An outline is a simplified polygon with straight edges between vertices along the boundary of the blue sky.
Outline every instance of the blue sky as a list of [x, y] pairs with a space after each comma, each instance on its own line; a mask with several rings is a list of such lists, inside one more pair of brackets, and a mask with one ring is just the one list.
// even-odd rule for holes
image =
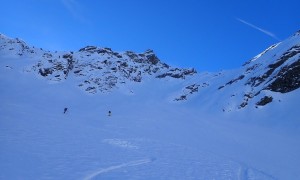
[[70, 50], [75, 51], [87, 45], [94, 45], [104, 47], [109, 47], [117, 51], [131, 50], [137, 52], [142, 52], [148, 49], [153, 49], [161, 60], [169, 64], [182, 67], [194, 67], [199, 70], [216, 71], [224, 69], [231, 69], [240, 67], [243, 63], [273, 44], [285, 39], [300, 29], [300, 15], [299, 10], [300, 0], [246, 0], [242, 1], [232, 0], [211, 0], [207, 1], [195, 0], [174, 1], [158, 0], [49, 0], [0, 0], [1, 5], [0, 18], [0, 32], [11, 37], [20, 37], [31, 45], [51, 50]]

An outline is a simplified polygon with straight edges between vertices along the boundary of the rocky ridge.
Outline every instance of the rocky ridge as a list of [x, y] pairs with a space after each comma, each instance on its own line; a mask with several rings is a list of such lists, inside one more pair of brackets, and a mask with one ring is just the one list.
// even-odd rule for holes
[[50, 81], [61, 82], [72, 76], [79, 80], [78, 86], [85, 91], [89, 93], [95, 93], [99, 92], [103, 93], [110, 92], [128, 82], [134, 82], [138, 83], [143, 81], [143, 79], [149, 76], [159, 79], [166, 78], [183, 79], [196, 73], [196, 69], [173, 68], [165, 63], [161, 62], [152, 50], [148, 50], [143, 53], [135, 53], [131, 51], [126, 51], [121, 53], [116, 52], [109, 48], [101, 48], [93, 46], [87, 46], [76, 52], [52, 52], [28, 46], [25, 42], [18, 39], [11, 39], [1, 35], [1, 41], [0, 51], [16, 55], [14, 56], [34, 58], [38, 60], [36, 63], [27, 67], [25, 72], [33, 72], [45, 78]]
[[291, 92], [300, 88], [300, 40], [299, 31], [296, 34], [286, 40], [282, 42], [272, 46], [254, 58], [243, 65], [239, 70], [239, 75], [236, 75], [236, 78], [231, 79], [226, 83], [218, 88], [221, 92], [223, 88], [225, 88], [236, 84], [240, 87], [243, 87], [244, 91], [242, 92], [244, 97], [240, 104], [237, 108], [243, 108], [248, 105], [250, 101], [255, 101], [255, 106], [263, 106], [273, 101], [273, 98], [271, 94], [278, 93], [283, 94]]

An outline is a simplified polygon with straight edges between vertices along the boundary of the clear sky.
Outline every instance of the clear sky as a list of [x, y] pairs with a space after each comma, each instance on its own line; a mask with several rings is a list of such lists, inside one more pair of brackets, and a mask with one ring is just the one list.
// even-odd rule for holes
[[1, 7], [0, 16], [0, 32], [11, 37], [19, 37], [31, 45], [50, 50], [70, 50], [75, 51], [87, 45], [94, 45], [102, 47], [109, 47], [116, 51], [131, 50], [137, 52], [143, 52], [148, 49], [153, 49], [161, 60], [169, 64], [182, 67], [194, 67], [199, 70], [216, 71], [224, 69], [231, 69], [240, 67], [243, 63], [273, 44], [285, 39], [300, 29], [300, 15], [299, 10], [300, 0], [194, 0], [84, 0], [0, 0]]

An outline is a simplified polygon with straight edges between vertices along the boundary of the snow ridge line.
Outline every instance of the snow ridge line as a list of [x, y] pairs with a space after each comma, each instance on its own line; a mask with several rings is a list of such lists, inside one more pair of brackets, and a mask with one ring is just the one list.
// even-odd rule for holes
[[148, 159], [144, 159], [133, 161], [132, 161], [118, 165], [112, 166], [106, 168], [102, 168], [98, 170], [91, 174], [90, 174], [83, 179], [85, 180], [89, 180], [103, 173], [104, 173], [114, 170], [123, 168], [128, 167], [141, 165], [149, 163], [153, 161], [152, 159], [146, 158]]

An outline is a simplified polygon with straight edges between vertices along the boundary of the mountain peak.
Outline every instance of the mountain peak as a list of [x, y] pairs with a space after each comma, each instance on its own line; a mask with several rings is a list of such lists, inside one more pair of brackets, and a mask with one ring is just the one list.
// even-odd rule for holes
[[96, 53], [100, 54], [101, 53], [111, 53], [113, 52], [111, 48], [106, 48], [108, 47], [101, 48], [94, 46], [87, 46], [85, 47], [80, 49], [79, 52], [83, 52]]
[[292, 36], [300, 36], [300, 30], [299, 30]]
[[196, 73], [194, 69], [173, 68], [165, 63], [161, 62], [154, 52], [155, 51], [149, 49], [142, 53], [136, 53], [132, 51], [118, 52], [114, 51], [110, 48], [105, 47], [87, 46], [80, 49], [76, 52], [60, 52], [58, 51], [52, 52], [26, 46], [26, 43], [18, 39], [10, 40], [5, 38], [1, 40], [1, 46], [0, 51], [9, 54], [19, 57], [27, 57], [36, 61], [35, 65], [27, 66], [25, 71], [35, 73], [39, 76], [43, 77], [49, 81], [54, 82], [63, 82], [69, 79], [73, 79], [79, 88], [89, 93], [101, 93], [112, 92], [123, 87], [132, 82], [139, 83], [146, 79], [184, 79]]

